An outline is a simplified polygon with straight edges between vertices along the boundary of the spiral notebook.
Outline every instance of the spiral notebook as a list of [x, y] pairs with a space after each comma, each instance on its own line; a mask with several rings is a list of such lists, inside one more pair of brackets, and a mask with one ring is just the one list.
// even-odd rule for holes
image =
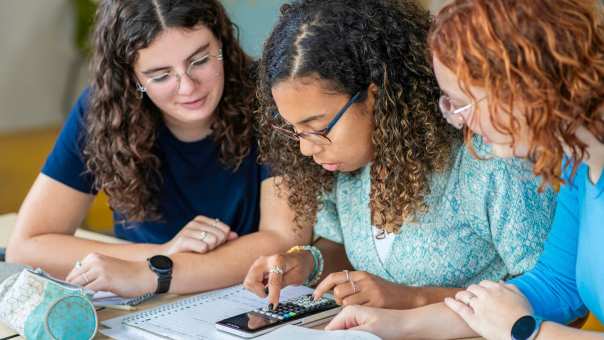
[[[143, 311], [105, 321], [103, 325], [109, 329], [100, 330], [105, 335], [117, 338], [129, 338], [150, 339], [155, 338], [187, 340], [192, 339], [202, 340], [209, 339], [240, 339], [216, 330], [215, 323], [228, 317], [266, 306], [268, 303], [267, 299], [261, 299], [249, 292], [241, 285], [196, 295]], [[281, 293], [281, 300], [286, 300], [306, 294], [312, 293], [313, 289], [303, 286], [294, 286], [283, 289]], [[140, 331], [146, 332], [149, 336], [141, 336]]]
[[149, 299], [155, 295], [150, 293], [139, 296], [129, 298], [121, 297], [111, 292], [99, 291], [94, 294], [93, 299], [93, 304], [98, 307], [103, 307], [109, 305], [122, 305], [135, 306]]

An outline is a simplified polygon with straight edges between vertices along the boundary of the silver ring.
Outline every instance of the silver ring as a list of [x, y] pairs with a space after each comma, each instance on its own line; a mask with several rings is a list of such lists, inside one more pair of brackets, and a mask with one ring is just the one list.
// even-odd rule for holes
[[85, 272], [81, 274], [83, 277], [85, 281], [85, 285], [87, 285], [90, 281], [88, 278], [86, 273]]
[[218, 228], [218, 226], [220, 222], [221, 221], [217, 218], [213, 221], [215, 222], [214, 225], [215, 228]]
[[203, 242], [207, 236], [208, 235], [206, 231], [202, 231], [199, 236], [198, 239], [198, 240]]
[[76, 261], [75, 266], [76, 269], [78, 269], [82, 267], [82, 265], [81, 261], [77, 260], [79, 261]]
[[279, 275], [283, 275], [284, 273], [283, 269], [281, 267], [277, 266], [272, 266], [269, 271], [269, 273], [274, 273]]

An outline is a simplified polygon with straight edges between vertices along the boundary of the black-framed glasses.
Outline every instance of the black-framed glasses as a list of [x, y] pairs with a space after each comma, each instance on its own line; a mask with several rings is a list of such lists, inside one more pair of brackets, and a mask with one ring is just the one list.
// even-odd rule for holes
[[[298, 141], [302, 139], [306, 140], [314, 144], [321, 145], [330, 145], [332, 142], [327, 135], [348, 109], [355, 103], [361, 99], [363, 91], [359, 91], [338, 111], [334, 117], [328, 124], [326, 128], [315, 131], [311, 131], [295, 132], [291, 127], [279, 126], [275, 124], [271, 124], [272, 128], [282, 136], [290, 139]], [[280, 115], [278, 112], [273, 113], [273, 119]]]

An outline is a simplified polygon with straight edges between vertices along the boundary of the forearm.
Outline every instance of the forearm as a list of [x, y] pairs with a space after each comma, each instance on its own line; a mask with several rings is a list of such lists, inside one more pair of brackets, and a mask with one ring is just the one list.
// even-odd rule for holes
[[[426, 287], [415, 287], [401, 286], [401, 290], [404, 291], [404, 294], [399, 294], [397, 303], [392, 308], [405, 309], [416, 308], [428, 305], [442, 302], [447, 297], [454, 297], [456, 293], [463, 290], [463, 288]], [[411, 289], [411, 293], [410, 295], [409, 289]]]
[[19, 239], [11, 240], [6, 258], [10, 262], [15, 262], [41, 268], [58, 278], [64, 278], [71, 270], [76, 262], [84, 258], [89, 254], [94, 252], [126, 260], [135, 261], [143, 261], [157, 253], [158, 245], [150, 244], [114, 244], [82, 239], [71, 235], [59, 234], [44, 234], [25, 239]]
[[314, 245], [320, 250], [324, 260], [324, 268], [321, 280], [331, 273], [344, 270], [344, 269], [353, 270], [352, 266], [348, 260], [345, 250], [344, 246], [342, 244], [336, 243], [326, 239], [320, 238]]
[[584, 331], [569, 327], [559, 324], [551, 322], [544, 322], [536, 338], [537, 340], [552, 339], [554, 340], [559, 339], [569, 339], [592, 340], [600, 340], [604, 339], [604, 334], [595, 332], [588, 331]]
[[210, 252], [202, 255], [189, 253], [181, 253], [171, 256], [174, 263], [173, 277], [170, 292], [178, 294], [184, 294], [210, 290], [229, 286], [241, 283], [253, 262], [260, 256], [286, 252], [293, 245], [309, 242], [305, 237], [296, 238], [286, 237], [277, 232], [269, 230], [265, 231], [261, 230], [229, 242]]
[[[401, 338], [410, 339], [452, 339], [474, 337], [479, 336], [466, 323], [463, 319], [441, 302], [413, 309], [403, 310], [399, 311], [401, 314], [401, 321], [399, 324]], [[441, 325], [436, 328], [435, 325]]]

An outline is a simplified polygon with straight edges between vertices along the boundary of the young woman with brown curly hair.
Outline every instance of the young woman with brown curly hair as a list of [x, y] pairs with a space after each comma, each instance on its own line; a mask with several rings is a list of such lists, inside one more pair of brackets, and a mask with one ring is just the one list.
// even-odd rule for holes
[[[128, 297], [154, 291], [182, 293], [213, 289], [241, 282], [253, 259], [258, 256], [284, 250], [311, 237], [309, 229], [296, 233], [291, 211], [285, 199], [280, 199], [269, 171], [257, 163], [257, 148], [252, 114], [256, 106], [253, 62], [238, 45], [235, 29], [218, 0], [105, 0], [100, 2], [97, 17], [92, 66], [92, 86], [81, 95], [42, 171], [21, 208], [15, 233], [8, 249], [8, 260], [40, 267], [59, 277], [95, 290], [108, 290]], [[116, 235], [137, 244], [117, 245], [84, 240], [72, 236], [98, 191], [106, 191], [114, 214]]]
[[[488, 278], [497, 280], [520, 274], [532, 268], [541, 251], [553, 210], [553, 192], [537, 193], [538, 182], [531, 177], [524, 162], [495, 159], [478, 161], [463, 147], [462, 134], [448, 124], [438, 112], [439, 90], [428, 61], [426, 39], [430, 22], [428, 13], [411, 1], [355, 0], [314, 1], [307, 0], [284, 6], [279, 21], [265, 45], [259, 73], [261, 155], [290, 189], [289, 204], [295, 210], [299, 226], [313, 224], [318, 239], [313, 248], [295, 248], [288, 254], [262, 258], [254, 264], [243, 284], [263, 297], [263, 278], [269, 274], [270, 301], [276, 302], [280, 286], [320, 280], [322, 257], [324, 279], [315, 292], [316, 297], [333, 288], [338, 303], [407, 308], [439, 301], [466, 286]], [[477, 139], [475, 148], [486, 155], [489, 147]]]
[[[604, 47], [604, 25], [602, 4], [595, 0], [457, 0], [440, 10], [429, 38], [436, 76], [450, 105], [443, 107], [443, 112], [452, 123], [468, 125], [472, 132], [490, 140], [500, 156], [528, 157], [534, 164], [534, 173], [548, 183], [561, 183], [553, 225], [542, 255], [534, 269], [506, 283], [486, 281], [471, 286], [440, 304], [403, 312], [361, 308], [346, 310], [329, 328], [356, 327], [374, 332], [385, 338], [461, 338], [477, 333], [489, 339], [602, 339], [602, 333], [581, 331], [564, 325], [590, 311], [600, 320], [604, 320], [604, 252], [601, 247], [604, 236]], [[431, 327], [435, 322], [448, 327]]]

